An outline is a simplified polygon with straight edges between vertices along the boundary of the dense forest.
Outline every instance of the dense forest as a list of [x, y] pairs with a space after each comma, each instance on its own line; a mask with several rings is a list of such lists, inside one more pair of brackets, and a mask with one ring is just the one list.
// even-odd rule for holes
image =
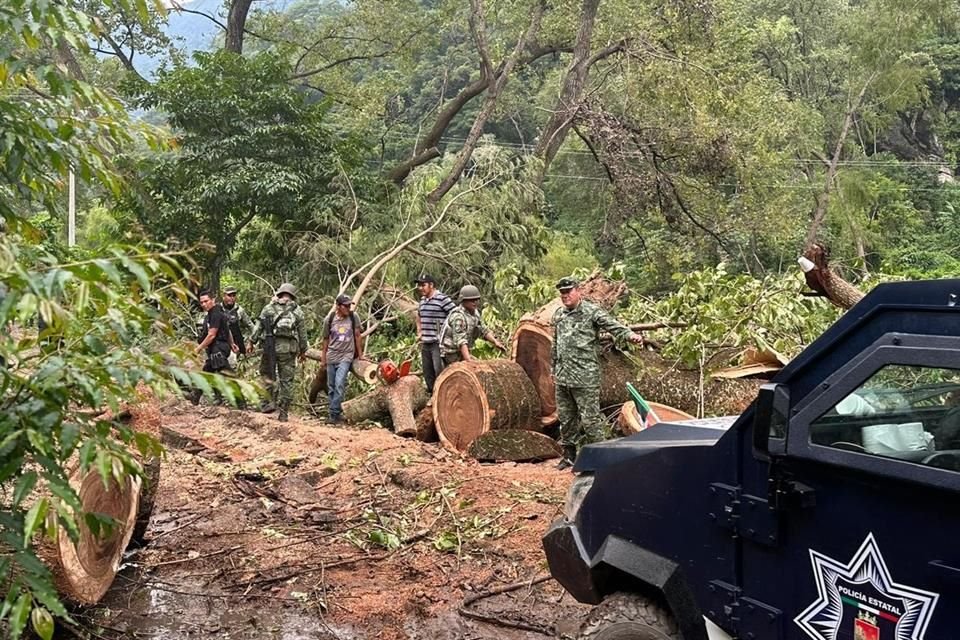
[[[34, 338], [4, 330], [0, 355], [5, 362], [33, 361], [28, 375], [3, 374], [3, 389], [30, 389], [4, 396], [0, 426], [0, 483], [15, 482], [13, 507], [2, 513], [3, 543], [18, 550], [17, 562], [34, 569], [27, 542], [53, 503], [21, 503], [39, 481], [71, 503], [60, 465], [82, 441], [84, 465], [137, 467], [94, 411], [78, 417], [65, 408], [117, 406], [139, 381], [170, 391], [177, 381], [209, 384], [194, 372], [169, 369], [177, 332], [192, 327], [190, 296], [199, 287], [238, 286], [242, 302], [255, 314], [281, 281], [297, 284], [314, 340], [336, 294], [352, 294], [376, 355], [403, 354], [414, 345], [413, 329], [400, 310], [418, 273], [430, 273], [451, 294], [468, 282], [482, 289], [486, 321], [505, 336], [521, 316], [553, 297], [556, 278], [599, 270], [626, 281], [632, 294], [618, 314], [629, 321], [683, 324], [664, 331], [663, 354], [686, 367], [710, 367], [710, 352], [756, 345], [794, 355], [840, 313], [835, 282], [865, 290], [884, 280], [953, 277], [960, 269], [960, 53], [960, 4], [946, 0], [553, 0], [415, 0], [159, 2], [140, 0], [9, 0], [0, 14], [0, 326], [33, 326], [38, 315], [51, 329]], [[41, 577], [16, 583], [0, 613], [19, 634], [36, 602], [33, 627], [46, 638], [50, 614], [65, 615]], [[217, 35], [198, 49], [169, 24], [186, 16]], [[813, 256], [822, 276], [811, 292], [797, 261]], [[76, 242], [67, 226], [70, 184], [76, 191]], [[121, 431], [127, 443], [145, 449], [156, 444]], [[57, 339], [72, 346], [68, 355], [43, 349]]]

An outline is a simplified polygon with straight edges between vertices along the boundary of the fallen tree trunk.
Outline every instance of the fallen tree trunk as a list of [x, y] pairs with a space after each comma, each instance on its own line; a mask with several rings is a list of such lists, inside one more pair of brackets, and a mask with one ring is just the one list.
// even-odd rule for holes
[[389, 420], [398, 436], [417, 436], [417, 428], [415, 413], [426, 407], [427, 397], [425, 387], [421, 379], [416, 376], [403, 376], [394, 384], [378, 387], [367, 393], [344, 403], [342, 407], [344, 417], [348, 423], [355, 424], [366, 422]]
[[83, 518], [78, 518], [79, 538], [75, 545], [64, 528], [56, 524], [54, 538], [38, 545], [38, 555], [50, 569], [58, 594], [67, 600], [83, 604], [96, 604], [111, 586], [119, 569], [123, 555], [133, 535], [138, 517], [142, 485], [140, 479], [128, 476], [119, 484], [113, 477], [106, 483], [95, 468], [81, 473], [78, 462], [68, 469], [69, 482], [78, 495], [84, 512], [98, 513], [114, 519], [116, 523], [109, 532], [100, 531], [98, 535], [89, 528]]
[[[537, 310], [522, 317], [512, 340], [511, 351], [511, 359], [522, 367], [532, 382], [540, 399], [541, 407], [541, 423], [545, 426], [555, 423], [557, 419], [554, 383], [551, 364], [551, 355], [554, 333], [551, 323], [554, 314], [561, 306], [560, 299], [555, 299]], [[610, 281], [596, 272], [581, 283], [580, 290], [583, 297], [607, 309], [612, 308], [626, 292], [626, 285], [622, 282]], [[616, 402], [616, 399], [609, 396], [601, 399], [601, 406]], [[620, 404], [627, 399], [622, 398]]]
[[472, 457], [481, 461], [502, 461], [525, 462], [539, 461], [562, 457], [562, 450], [558, 442], [543, 433], [532, 431], [513, 429], [491, 431], [480, 435], [468, 446], [467, 453]]
[[536, 390], [521, 366], [509, 360], [496, 359], [492, 360], [478, 360], [456, 363], [445, 369], [436, 382], [434, 391], [433, 412], [437, 432], [441, 442], [446, 448], [463, 453], [478, 436], [492, 430], [511, 429], [541, 430], [540, 405]]
[[[377, 364], [365, 359], [355, 359], [351, 364], [351, 373], [363, 381], [366, 385], [374, 385], [377, 381], [378, 374], [377, 372], [378, 368]], [[308, 399], [311, 404], [314, 404], [319, 394], [327, 392], [327, 374], [326, 367], [319, 367], [311, 384]], [[321, 357], [319, 350], [309, 348], [304, 356], [310, 359], [320, 361]]]
[[[743, 412], [754, 400], [761, 384], [766, 380], [705, 378], [701, 387], [701, 378], [697, 372], [677, 369], [654, 352], [640, 352], [631, 356], [635, 363], [633, 384], [645, 399], [670, 406], [695, 416], [699, 416], [702, 403], [703, 416], [716, 416], [737, 415]], [[701, 404], [701, 390], [703, 398]]]

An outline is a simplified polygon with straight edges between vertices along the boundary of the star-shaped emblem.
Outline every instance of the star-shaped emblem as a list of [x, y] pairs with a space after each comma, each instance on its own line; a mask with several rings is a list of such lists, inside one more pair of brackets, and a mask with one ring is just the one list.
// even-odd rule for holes
[[871, 532], [849, 562], [845, 564], [811, 549], [810, 554], [819, 598], [794, 620], [812, 640], [836, 640], [843, 620], [855, 618], [858, 612], [881, 617], [893, 632], [892, 640], [923, 640], [926, 630], [939, 597], [937, 594], [893, 582], [876, 542]]

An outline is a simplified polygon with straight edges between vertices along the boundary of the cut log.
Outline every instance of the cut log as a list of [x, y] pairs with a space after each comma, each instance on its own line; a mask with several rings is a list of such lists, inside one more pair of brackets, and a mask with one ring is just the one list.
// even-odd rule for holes
[[[536, 388], [541, 404], [541, 423], [545, 426], [554, 424], [557, 420], [554, 382], [551, 367], [551, 354], [554, 334], [551, 322], [554, 314], [561, 305], [559, 297], [546, 305], [522, 317], [512, 339], [511, 358], [522, 367]], [[580, 290], [583, 297], [607, 309], [612, 309], [626, 292], [626, 286], [623, 282], [607, 280], [596, 272], [581, 283]], [[601, 406], [606, 406], [611, 402], [618, 404], [627, 399], [618, 397], [601, 399]]]
[[630, 435], [636, 433], [657, 422], [671, 422], [696, 419], [692, 415], [669, 406], [654, 402], [648, 402], [656, 417], [647, 420], [647, 424], [643, 424], [635, 404], [632, 400], [623, 404], [616, 423], [624, 435]]
[[478, 460], [485, 461], [512, 461], [516, 462], [539, 461], [562, 457], [562, 450], [558, 442], [543, 433], [524, 430], [509, 429], [487, 432], [474, 439], [467, 449], [467, 454]]
[[125, 478], [122, 484], [112, 478], [105, 484], [98, 471], [91, 469], [85, 474], [81, 473], [78, 464], [74, 464], [68, 475], [71, 486], [78, 492], [83, 512], [98, 513], [112, 518], [117, 522], [108, 534], [102, 531], [96, 536], [81, 518], [78, 524], [80, 534], [77, 544], [72, 543], [65, 529], [55, 524], [56, 515], [52, 512], [50, 517], [56, 533], [54, 539], [39, 545], [38, 553], [51, 570], [56, 588], [61, 597], [80, 604], [96, 604], [104, 595], [112, 584], [119, 569], [121, 560], [134, 532], [140, 503], [141, 480], [131, 477]]
[[347, 422], [353, 424], [374, 421], [384, 421], [388, 420], [397, 434], [411, 437], [417, 434], [415, 414], [426, 406], [427, 398], [424, 384], [418, 376], [408, 376], [401, 377], [395, 384], [378, 387], [367, 393], [343, 403], [343, 414]]
[[435, 383], [433, 406], [434, 420], [441, 443], [447, 448], [462, 454], [478, 436], [492, 430], [508, 429], [543, 430], [540, 418], [540, 402], [535, 388], [521, 366], [509, 360], [496, 359], [492, 360], [474, 360], [456, 363], [445, 369]]
[[351, 364], [351, 373], [368, 385], [372, 385], [377, 382], [378, 372], [378, 368], [377, 364], [365, 359], [354, 359]]
[[[365, 359], [355, 359], [351, 364], [351, 373], [368, 385], [374, 385], [377, 381], [377, 364]], [[327, 374], [326, 367], [318, 367], [318, 368], [311, 385], [308, 397], [310, 404], [315, 404], [319, 394], [327, 392]], [[308, 349], [305, 355], [307, 358], [319, 361], [321, 356], [320, 351], [315, 349]]]

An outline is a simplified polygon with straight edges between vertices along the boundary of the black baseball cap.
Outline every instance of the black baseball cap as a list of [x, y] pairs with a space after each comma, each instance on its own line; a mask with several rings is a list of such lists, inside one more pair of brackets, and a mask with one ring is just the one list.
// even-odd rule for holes
[[556, 289], [562, 292], [571, 290], [579, 286], [579, 282], [575, 278], [571, 277], [564, 277], [559, 280], [556, 285]]
[[432, 275], [426, 274], [422, 274], [415, 279], [415, 284], [421, 284], [426, 283], [435, 284], [435, 280]]
[[337, 295], [336, 302], [337, 305], [351, 305], [352, 301], [351, 297], [345, 294]]

